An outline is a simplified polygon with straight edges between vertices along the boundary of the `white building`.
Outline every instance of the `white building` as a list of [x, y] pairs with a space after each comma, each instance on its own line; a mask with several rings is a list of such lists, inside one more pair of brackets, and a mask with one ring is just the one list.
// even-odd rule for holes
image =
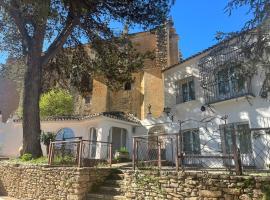
[[[132, 115], [125, 114], [120, 112], [113, 112], [109, 113], [100, 113], [88, 116], [60, 117], [49, 118], [45, 120], [41, 121], [41, 129], [45, 132], [52, 132], [57, 134], [57, 140], [68, 140], [75, 137], [81, 137], [85, 140], [108, 142], [112, 142], [113, 151], [119, 150], [121, 147], [125, 147], [130, 150], [132, 145], [132, 137], [135, 131], [136, 127], [140, 126], [139, 121]], [[6, 123], [0, 122], [0, 155], [15, 157], [19, 156], [19, 149], [22, 145], [22, 120], [9, 119]], [[91, 156], [93, 158], [106, 158], [108, 151], [108, 145], [106, 144], [98, 143], [94, 145], [92, 143]], [[43, 153], [46, 154], [45, 147], [43, 145]]]
[[[190, 164], [210, 165], [210, 159], [203, 159], [199, 155], [214, 155], [226, 156], [233, 152], [233, 144], [234, 130], [236, 134], [236, 144], [240, 151], [243, 165], [247, 167], [268, 168], [270, 163], [270, 155], [269, 151], [270, 143], [270, 136], [269, 132], [270, 124], [270, 105], [268, 95], [262, 93], [266, 83], [263, 81], [267, 73], [264, 67], [256, 64], [257, 72], [250, 77], [239, 75], [238, 70], [244, 62], [242, 57], [238, 57], [233, 51], [227, 51], [231, 46], [218, 50], [220, 43], [181, 62], [164, 70], [165, 106], [171, 108], [171, 114], [175, 123], [181, 122], [181, 130], [183, 137], [183, 153], [189, 155], [197, 155], [198, 159], [194, 159]], [[179, 132], [179, 126], [170, 132]], [[216, 50], [221, 51], [216, 54], [211, 53]], [[225, 161], [218, 164], [224, 164], [231, 161]], [[212, 163], [216, 167], [221, 167], [216, 163]]]
[[[87, 140], [107, 142], [113, 142], [113, 151], [126, 146], [131, 154], [132, 150], [132, 136], [145, 135], [171, 134], [171, 136], [164, 136], [159, 138], [162, 142], [162, 159], [171, 161], [175, 158], [176, 139], [180, 143], [180, 151], [185, 156], [184, 164], [194, 166], [209, 166], [217, 168], [234, 165], [231, 155], [235, 154], [236, 146], [240, 151], [243, 167], [267, 169], [270, 164], [270, 112], [269, 95], [265, 89], [270, 87], [269, 81], [264, 81], [269, 74], [264, 67], [258, 64], [254, 66], [257, 70], [251, 77], [240, 75], [239, 70], [245, 61], [237, 52], [237, 46], [229, 45], [222, 49], [223, 42], [163, 70], [165, 98], [164, 102], [167, 112], [158, 118], [152, 118], [150, 106], [148, 117], [140, 122], [133, 116], [118, 112], [110, 113], [101, 113], [85, 117], [55, 118], [40, 122], [43, 131], [58, 133], [58, 139], [74, 137], [82, 137]], [[10, 119], [7, 123], [0, 123], [0, 155], [17, 156], [19, 148], [22, 144], [22, 125], [20, 121]], [[155, 142], [149, 140], [141, 146], [139, 150], [141, 154], [141, 159], [149, 159], [150, 153], [156, 161], [157, 149]], [[91, 157], [102, 158], [102, 146], [98, 146], [89, 150]], [[175, 137], [180, 132], [180, 141]]]

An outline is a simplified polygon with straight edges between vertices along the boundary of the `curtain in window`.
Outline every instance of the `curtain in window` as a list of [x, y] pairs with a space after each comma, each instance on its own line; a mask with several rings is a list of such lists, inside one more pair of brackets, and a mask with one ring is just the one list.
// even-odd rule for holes
[[220, 97], [224, 96], [228, 95], [228, 94], [230, 90], [230, 88], [228, 78], [228, 69], [224, 69], [220, 70], [217, 74], [218, 90], [218, 94], [222, 96]]
[[181, 80], [181, 81], [176, 83], [176, 100], [177, 104], [179, 103], [183, 103], [188, 101], [195, 100], [195, 89], [194, 82], [193, 78], [186, 78], [188, 79]]
[[182, 90], [183, 102], [187, 102], [189, 100], [188, 93], [189, 95], [188, 89], [188, 85], [189, 84], [185, 83], [183, 84], [182, 85]]
[[190, 100], [195, 100], [195, 93], [194, 80], [193, 80], [189, 82], [189, 96]]

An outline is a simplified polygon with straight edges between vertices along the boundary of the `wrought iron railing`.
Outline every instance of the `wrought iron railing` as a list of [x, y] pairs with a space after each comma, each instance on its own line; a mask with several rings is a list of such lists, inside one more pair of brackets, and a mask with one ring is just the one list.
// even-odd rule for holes
[[251, 96], [253, 96], [252, 89], [251, 81], [248, 79], [243, 80], [243, 82], [241, 86], [237, 83], [237, 80], [230, 79], [232, 80], [222, 81], [218, 81], [209, 83], [205, 86], [204, 91], [204, 96], [205, 102], [206, 104], [210, 104], [227, 100], [250, 95]]
[[[202, 133], [196, 132], [199, 136], [200, 140], [199, 145], [191, 146], [186, 146], [191, 144], [183, 132], [172, 134], [146, 135], [133, 137], [133, 169], [146, 169], [153, 168], [165, 170], [184, 170], [188, 171], [192, 170], [201, 171], [216, 171], [240, 174], [252, 172], [270, 172], [270, 133], [268, 133], [266, 129], [260, 129], [260, 134], [257, 130], [249, 129], [245, 132], [238, 132], [233, 128], [227, 126], [226, 131], [230, 132], [229, 138], [225, 139], [223, 138], [229, 136], [224, 136], [220, 130], [213, 132], [206, 132]], [[250, 134], [250, 137], [245, 136], [241, 133]], [[245, 140], [250, 139], [250, 143]]]
[[112, 143], [99, 141], [85, 140], [80, 138], [76, 139], [72, 139], [60, 141], [55, 141], [50, 143], [49, 149], [48, 162], [49, 165], [71, 166], [86, 167], [92, 167], [102, 163], [105, 163], [111, 165], [112, 163]]

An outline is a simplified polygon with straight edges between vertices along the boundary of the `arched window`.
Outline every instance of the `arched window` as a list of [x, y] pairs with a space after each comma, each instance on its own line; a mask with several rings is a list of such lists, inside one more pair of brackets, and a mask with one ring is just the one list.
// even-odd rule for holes
[[74, 139], [75, 135], [72, 129], [70, 128], [62, 128], [62, 129], [58, 131], [56, 136], [56, 140], [63, 140]]
[[88, 157], [90, 158], [94, 158], [96, 157], [97, 141], [96, 143], [97, 139], [97, 133], [96, 128], [92, 128], [94, 127], [90, 128], [89, 133], [89, 140], [90, 140], [89, 144], [89, 148]]

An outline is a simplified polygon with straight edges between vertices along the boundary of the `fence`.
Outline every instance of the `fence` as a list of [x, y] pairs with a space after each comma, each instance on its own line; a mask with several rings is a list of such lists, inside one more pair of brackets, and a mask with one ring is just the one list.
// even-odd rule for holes
[[191, 170], [214, 171], [226, 171], [230, 173], [242, 174], [244, 172], [269, 172], [270, 162], [270, 135], [264, 130], [258, 130], [250, 129], [244, 124], [221, 126], [218, 131], [200, 131], [197, 129], [186, 130], [179, 133], [137, 136], [133, 138], [133, 169], [137, 168], [141, 169], [148, 168], [157, 168], [166, 170], [170, 169], [177, 170]]
[[86, 167], [90, 167], [95, 166], [101, 163], [105, 163], [112, 164], [112, 143], [99, 141], [85, 140], [81, 138], [76, 138], [72, 139], [60, 141], [51, 142], [49, 147], [48, 164], [53, 165]]

